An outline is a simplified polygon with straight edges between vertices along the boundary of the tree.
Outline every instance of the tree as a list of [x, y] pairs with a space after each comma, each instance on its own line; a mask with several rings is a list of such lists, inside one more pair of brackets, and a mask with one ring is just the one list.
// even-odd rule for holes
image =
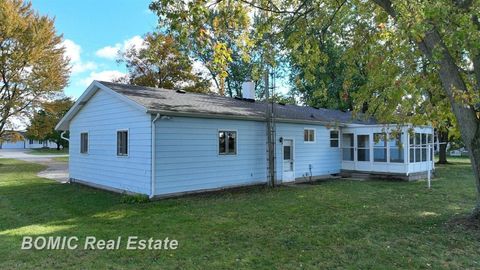
[[187, 55], [180, 50], [176, 42], [171, 36], [167, 36], [157, 33], [150, 33], [145, 36], [144, 47], [139, 48], [133, 47], [124, 52], [118, 62], [125, 62], [129, 74], [122, 80], [127, 80], [130, 84], [171, 89], [181, 89], [193, 92], [209, 92], [210, 83], [199, 74], [192, 73], [192, 62]]
[[25, 3], [20, 0], [1, 0], [0, 5], [0, 124], [0, 137], [3, 137], [14, 116], [30, 115], [41, 101], [60, 91], [67, 85], [69, 73], [69, 60], [64, 58], [65, 48], [61, 46], [62, 36], [56, 35], [53, 20], [45, 16], [41, 16], [31, 8], [31, 3]]
[[60, 147], [68, 147], [68, 141], [61, 138], [61, 132], [55, 130], [55, 126], [74, 104], [73, 100], [69, 98], [65, 98], [56, 100], [42, 103], [40, 111], [35, 112], [33, 116], [27, 129], [26, 136], [32, 139], [47, 141], [51, 141], [55, 142], [57, 146], [57, 150], [60, 150]]
[[[477, 1], [463, 0], [449, 1], [443, 0], [439, 1], [422, 3], [403, 1], [394, 5], [388, 0], [377, 0], [373, 1], [389, 16], [388, 21], [395, 26], [391, 28], [392, 32], [399, 35], [405, 42], [410, 40], [416, 45], [416, 49], [421, 52], [422, 56], [432, 62], [436, 69], [436, 73], [441, 81], [443, 92], [448, 99], [453, 112], [456, 118], [463, 142], [468, 148], [476, 182], [478, 200], [471, 217], [476, 220], [480, 220], [480, 109], [478, 105], [480, 101], [480, 49], [478, 45], [480, 41], [480, 22], [478, 16], [480, 6]], [[471, 70], [464, 72], [466, 66]]]
[[220, 95], [241, 96], [241, 84], [248, 79], [255, 81], [259, 85], [266, 66], [274, 68], [280, 59], [272, 44], [276, 36], [266, 37], [272, 29], [268, 27], [274, 24], [261, 23], [266, 18], [264, 12], [259, 12], [243, 1], [218, 1], [156, 0], [150, 5], [150, 9], [159, 16], [159, 28], [163, 29], [177, 41], [183, 50], [188, 52], [190, 56], [204, 65], [208, 70], [211, 78]]

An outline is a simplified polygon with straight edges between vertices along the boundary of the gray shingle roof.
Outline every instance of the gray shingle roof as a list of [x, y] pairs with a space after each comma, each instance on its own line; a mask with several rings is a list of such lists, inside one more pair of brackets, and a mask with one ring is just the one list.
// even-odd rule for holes
[[[130, 85], [99, 81], [99, 83], [147, 108], [149, 112], [154, 113], [158, 112], [187, 113], [205, 115], [232, 116], [251, 118], [263, 118], [265, 115], [267, 103], [261, 102], [252, 102], [210, 94], [182, 93], [172, 90]], [[345, 123], [374, 124], [374, 120], [368, 120], [352, 119], [352, 113], [320, 108], [318, 109], [306, 106], [286, 105], [275, 104], [275, 118], [279, 120], [302, 121], [310, 121], [336, 123]]]

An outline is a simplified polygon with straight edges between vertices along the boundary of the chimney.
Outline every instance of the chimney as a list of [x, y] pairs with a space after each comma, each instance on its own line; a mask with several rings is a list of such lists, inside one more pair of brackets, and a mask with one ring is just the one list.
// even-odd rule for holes
[[243, 99], [248, 99], [255, 100], [255, 83], [252, 81], [247, 81], [242, 84], [242, 95]]

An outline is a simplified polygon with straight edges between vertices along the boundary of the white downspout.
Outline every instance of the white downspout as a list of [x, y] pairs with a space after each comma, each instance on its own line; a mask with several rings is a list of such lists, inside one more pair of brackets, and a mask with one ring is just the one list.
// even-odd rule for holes
[[156, 128], [155, 124], [156, 120], [160, 117], [160, 113], [157, 113], [151, 124], [151, 190], [149, 198], [151, 199], [154, 197], [155, 193], [155, 185], [156, 157], [156, 152], [155, 154], [156, 148], [156, 135]]
[[63, 131], [60, 135], [61, 138], [69, 142], [70, 142], [69, 138], [64, 137], [64, 134], [68, 131]]

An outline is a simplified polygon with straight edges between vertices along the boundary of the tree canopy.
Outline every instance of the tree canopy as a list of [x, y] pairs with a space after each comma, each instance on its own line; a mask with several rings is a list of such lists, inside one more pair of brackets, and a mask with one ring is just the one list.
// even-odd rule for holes
[[41, 103], [41, 109], [34, 113], [31, 119], [29, 127], [27, 129], [26, 136], [31, 139], [41, 140], [46, 141], [54, 141], [57, 145], [58, 150], [60, 146], [64, 147], [68, 147], [68, 141], [61, 138], [61, 132], [55, 130], [55, 126], [74, 104], [73, 100], [69, 98], [64, 98]]
[[59, 92], [67, 85], [69, 73], [69, 60], [64, 57], [65, 48], [61, 46], [62, 36], [56, 34], [53, 20], [46, 16], [41, 16], [33, 10], [30, 3], [25, 3], [20, 0], [2, 0], [0, 5], [0, 133], [1, 138], [11, 123], [12, 117], [31, 114], [39, 105], [41, 101]]
[[157, 33], [150, 33], [145, 36], [143, 46], [139, 48], [133, 47], [122, 53], [121, 58], [117, 61], [125, 63], [128, 70], [128, 75], [120, 80], [125, 80], [132, 84], [138, 85], [171, 89], [180, 89], [193, 92], [208, 92], [210, 85], [209, 81], [203, 78], [198, 70], [196, 74], [193, 70], [192, 62], [188, 56], [182, 52], [174, 39], [170, 36]]

